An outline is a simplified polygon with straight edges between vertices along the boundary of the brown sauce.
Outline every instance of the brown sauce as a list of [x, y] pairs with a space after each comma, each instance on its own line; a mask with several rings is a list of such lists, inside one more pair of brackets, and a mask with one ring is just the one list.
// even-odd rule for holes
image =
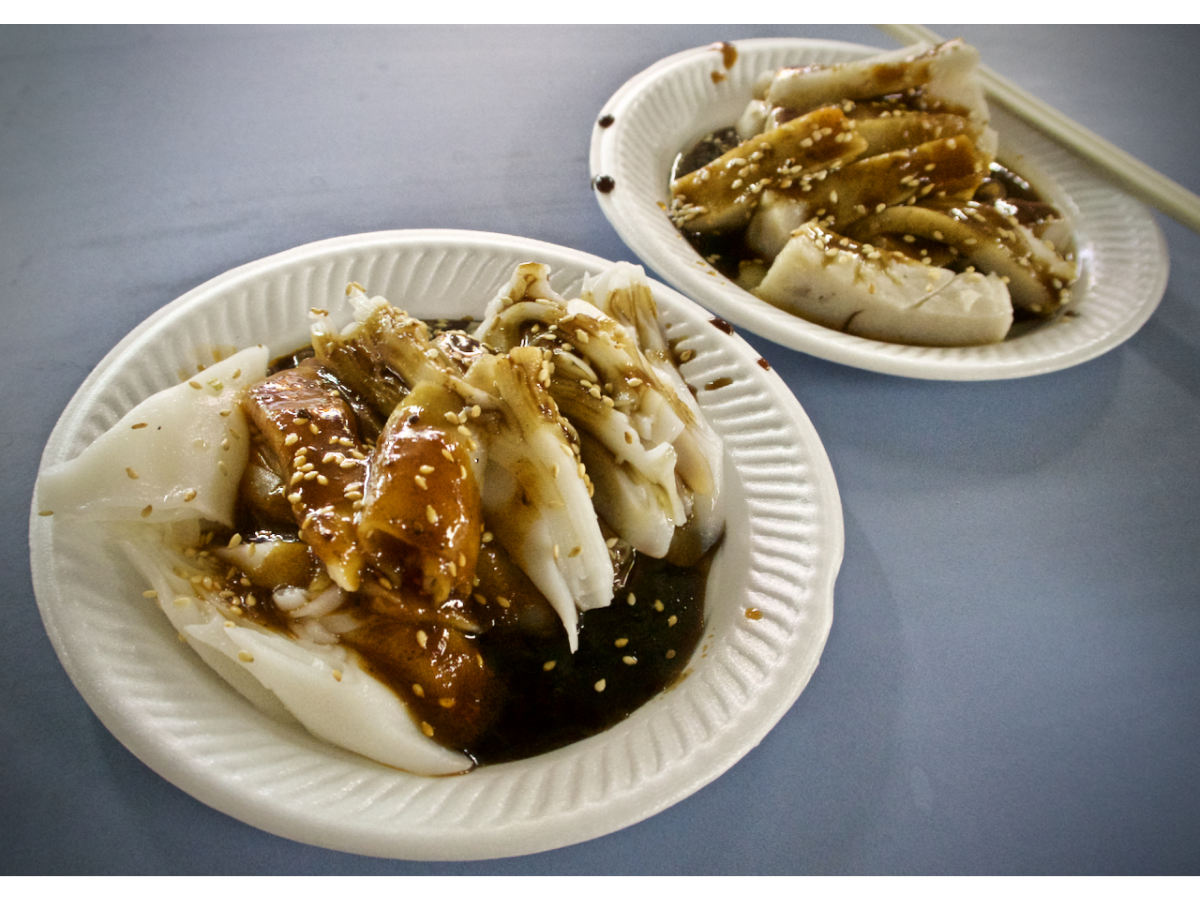
[[[640, 556], [635, 562], [624, 590], [619, 591], [610, 606], [584, 613], [577, 651], [571, 655], [562, 628], [554, 639], [533, 642], [501, 629], [492, 629], [478, 640], [482, 655], [496, 671], [503, 672], [505, 693], [497, 720], [485, 734], [465, 750], [481, 764], [520, 759], [561, 747], [606, 730], [676, 681], [683, 672], [703, 632], [704, 569], [682, 569], [662, 561]], [[632, 606], [626, 600], [631, 594], [636, 600]]]
[[672, 167], [671, 176], [672, 181], [701, 168], [739, 145], [740, 141], [735, 126], [711, 132], [677, 155]]
[[[483, 539], [473, 596], [454, 596], [437, 608], [412, 584], [395, 584], [383, 573], [367, 568], [361, 586], [337, 611], [356, 625], [339, 639], [357, 651], [366, 669], [402, 699], [425, 732], [441, 744], [465, 752], [481, 764], [521, 759], [561, 747], [609, 728], [681, 678], [703, 633], [705, 587], [711, 555], [686, 568], [640, 555], [623, 544], [613, 550], [617, 589], [611, 606], [582, 613], [577, 651], [572, 655], [562, 623], [544, 598], [487, 535]], [[240, 491], [234, 530], [220, 529], [208, 534], [208, 547], [227, 545], [231, 538], [256, 545], [273, 563], [251, 577], [222, 564], [223, 598], [231, 613], [287, 635], [293, 622], [273, 601], [273, 589], [286, 584], [302, 588], [327, 577], [300, 536], [282, 487], [268, 481], [269, 454], [254, 437], [255, 449]], [[290, 369], [313, 355], [309, 347], [273, 360], [272, 373]], [[335, 385], [353, 410], [368, 407], [347, 385]], [[471, 341], [451, 335], [436, 336], [469, 353]], [[457, 627], [454, 622], [469, 622], [479, 633]], [[438, 322], [432, 326], [460, 326], [464, 323]]]
[[708, 321], [719, 330], [728, 335], [732, 335], [734, 330], [731, 324], [725, 320], [719, 317], [713, 317]]
[[733, 67], [738, 58], [738, 52], [734, 44], [723, 41], [712, 45], [712, 49], [719, 51], [721, 53], [723, 66], [727, 70]]
[[[1013, 170], [997, 162], [992, 162], [989, 173], [975, 193], [975, 200], [998, 206], [1006, 214], [1014, 215], [1021, 225], [1032, 225], [1062, 216], [1053, 206], [1044, 200], [1030, 182]], [[680, 228], [681, 233], [697, 253], [722, 275], [732, 281], [740, 281], [743, 267], [767, 267], [767, 262], [745, 243], [745, 230], [738, 229], [722, 232], [698, 232]], [[736, 128], [730, 127], [706, 135], [676, 156], [671, 175], [672, 181], [708, 164], [739, 144]], [[923, 248], [936, 258], [941, 246], [919, 241], [913, 246], [890, 247], [915, 256]], [[956, 264], [952, 258], [935, 260], [939, 264], [954, 270]]]

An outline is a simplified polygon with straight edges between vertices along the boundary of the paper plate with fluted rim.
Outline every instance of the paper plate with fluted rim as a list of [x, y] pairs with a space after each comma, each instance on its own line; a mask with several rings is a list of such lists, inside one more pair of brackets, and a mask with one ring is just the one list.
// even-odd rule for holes
[[833, 64], [881, 53], [880, 48], [830, 41], [769, 37], [697, 48], [667, 57], [630, 79], [602, 108], [592, 132], [590, 164], [597, 202], [622, 239], [653, 272], [724, 319], [774, 342], [811, 355], [873, 371], [926, 379], [977, 380], [1030, 376], [1066, 368], [1103, 354], [1130, 338], [1153, 313], [1165, 292], [1169, 265], [1165, 241], [1149, 210], [1109, 184], [1079, 159], [992, 104], [992, 125], [1000, 134], [1000, 159], [1022, 174], [1068, 217], [1074, 231], [1081, 274], [1074, 288], [1069, 315], [991, 345], [976, 347], [921, 347], [870, 340], [821, 326], [784, 312], [736, 286], [707, 263], [676, 230], [665, 213], [670, 203], [669, 175], [676, 155], [708, 132], [734, 124], [751, 98], [753, 83], [761, 73], [788, 65]]
[[[678, 292], [655, 282], [652, 289], [673, 341], [695, 354], [682, 368], [708, 418], [724, 439], [729, 503], [726, 536], [713, 564], [708, 587], [704, 638], [681, 681], [602, 734], [542, 756], [480, 768], [459, 777], [426, 778], [398, 771], [322, 742], [296, 724], [269, 718], [222, 681], [178, 638], [154, 603], [141, 597], [145, 586], [104, 535], [38, 514], [36, 496], [30, 518], [31, 561], [38, 604], [48, 635], [74, 684], [107, 728], [143, 762], [192, 796], [242, 821], [290, 839], [353, 853], [408, 859], [485, 859], [547, 850], [610, 833], [661, 811], [716, 778], [759, 742], [799, 696], [818, 663], [832, 620], [833, 587], [843, 553], [843, 522], [837, 486], [821, 441], [794, 396], [751, 347]], [[471, 231], [384, 231], [317, 242], [236, 268], [176, 299], [131, 331], [89, 375], [62, 415], [44, 450], [42, 468], [71, 459], [141, 400], [212, 361], [212, 351], [265, 343], [274, 356], [307, 344], [310, 307], [325, 305], [353, 280], [420, 317], [476, 316], [522, 261], [541, 261], [552, 267], [552, 285], [567, 296], [609, 263], [575, 250], [515, 237]]]

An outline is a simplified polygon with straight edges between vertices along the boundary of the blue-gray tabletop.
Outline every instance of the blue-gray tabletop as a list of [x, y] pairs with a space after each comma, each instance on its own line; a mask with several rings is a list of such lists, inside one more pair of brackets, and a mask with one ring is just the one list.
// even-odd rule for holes
[[[444, 227], [509, 233], [550, 241], [608, 258], [636, 260], [603, 216], [589, 188], [588, 145], [597, 111], [626, 80], [664, 55], [721, 40], [783, 35], [896, 46], [869, 26], [676, 26], [670, 27], [0, 28], [0, 397], [7, 472], [0, 498], [16, 537], [1, 547], [7, 638], [0, 647], [0, 874], [109, 873], [475, 874], [1198, 873], [1200, 860], [1200, 237], [1158, 214], [1172, 261], [1162, 306], [1130, 341], [1096, 360], [1050, 375], [975, 384], [912, 380], [840, 366], [745, 335], [794, 391], [824, 441], [841, 489], [847, 538], [828, 646], [811, 683], [770, 734], [727, 773], [662, 814], [600, 839], [534, 856], [459, 864], [385, 860], [314, 848], [265, 833], [209, 808], [153, 773], [107, 732], [72, 686], [43, 629], [32, 590], [26, 526], [40, 453], [60, 413], [89, 371], [131, 328], [169, 301], [233, 266], [321, 238], [386, 229]], [[967, 37], [992, 68], [1191, 190], [1200, 192], [1200, 29], [1193, 27], [999, 27], [934, 25], [939, 33]]]

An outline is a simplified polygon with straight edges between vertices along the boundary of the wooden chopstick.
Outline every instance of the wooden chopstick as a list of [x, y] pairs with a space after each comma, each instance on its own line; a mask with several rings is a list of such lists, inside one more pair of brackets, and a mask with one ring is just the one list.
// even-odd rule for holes
[[[1200, 197], [1061, 113], [984, 65], [980, 65], [980, 79], [989, 97], [1022, 120], [1035, 127], [1104, 172], [1109, 179], [1136, 198], [1161, 211], [1195, 232], [1200, 233]], [[921, 42], [941, 43], [944, 39], [923, 25], [876, 25], [880, 30], [905, 44]]]

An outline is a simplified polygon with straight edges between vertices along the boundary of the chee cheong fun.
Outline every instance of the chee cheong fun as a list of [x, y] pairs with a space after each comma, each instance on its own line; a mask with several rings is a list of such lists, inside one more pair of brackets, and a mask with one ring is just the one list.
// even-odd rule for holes
[[826, 327], [877, 340], [929, 346], [979, 345], [1003, 341], [1015, 323], [1045, 322], [1064, 311], [1076, 273], [1071, 234], [1062, 213], [1042, 200], [1025, 180], [996, 162], [998, 140], [977, 75], [978, 52], [957, 39], [937, 46], [920, 45], [854, 62], [784, 68], [763, 74], [737, 126], [709, 135], [679, 157], [672, 174], [670, 219], [703, 256], [741, 287], [778, 308]]
[[426, 775], [461, 773], [476, 764], [527, 757], [577, 740], [617, 722], [679, 677], [701, 635], [706, 565], [723, 532], [721, 439], [708, 425], [682, 376], [642, 269], [621, 263], [584, 282], [580, 298], [566, 299], [552, 289], [546, 265], [523, 263], [470, 329], [430, 326], [354, 285], [346, 290], [353, 321], [339, 328], [328, 311], [313, 310], [312, 345], [271, 365], [265, 347], [250, 347], [143, 401], [73, 460], [44, 471], [38, 485], [38, 506], [59, 521], [103, 522], [144, 577], [172, 625], [209, 665], [261, 708], [296, 718], [318, 737], [391, 766]]

